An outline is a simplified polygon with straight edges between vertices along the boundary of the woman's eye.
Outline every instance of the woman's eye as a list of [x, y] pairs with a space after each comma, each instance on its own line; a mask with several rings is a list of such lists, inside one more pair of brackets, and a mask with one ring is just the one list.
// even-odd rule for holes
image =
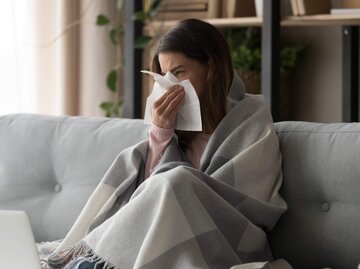
[[183, 73], [183, 71], [177, 71], [173, 74], [177, 77]]

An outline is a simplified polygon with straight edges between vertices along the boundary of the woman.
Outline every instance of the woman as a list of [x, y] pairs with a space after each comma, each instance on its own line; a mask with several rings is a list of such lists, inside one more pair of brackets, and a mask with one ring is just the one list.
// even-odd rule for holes
[[[222, 34], [211, 25], [199, 20], [189, 19], [181, 22], [174, 29], [163, 36], [153, 59], [152, 68], [154, 72], [164, 74], [169, 71], [180, 81], [189, 79], [195, 88], [200, 101], [203, 129], [203, 133], [185, 132], [177, 131], [180, 144], [194, 167], [199, 168], [200, 158], [211, 135], [227, 112], [227, 98], [234, 73], [228, 45]], [[177, 113], [184, 99], [185, 93], [183, 87], [177, 85], [168, 90], [161, 98], [154, 103], [152, 114], [153, 124], [150, 130], [150, 147], [146, 173], [153, 172], [154, 167], [159, 160], [160, 155], [170, 141], [174, 133], [174, 129]]]
[[172, 87], [154, 103], [152, 114], [153, 122], [148, 139], [120, 153], [94, 192], [71, 230], [58, 248], [43, 264], [43, 268], [176, 268], [227, 268], [239, 264], [273, 260], [267, 243], [265, 230], [272, 228], [281, 214], [286, 210], [286, 204], [277, 193], [282, 180], [279, 146], [269, 110], [262, 97], [245, 95], [242, 82], [233, 71], [228, 47], [222, 35], [215, 27], [199, 20], [190, 19], [182, 21], [162, 38], [153, 60], [153, 71], [160, 73], [172, 72], [179, 81], [189, 79], [195, 88], [200, 101], [203, 129], [200, 133], [194, 132], [174, 131], [177, 113], [186, 94], [183, 88], [178, 86]]

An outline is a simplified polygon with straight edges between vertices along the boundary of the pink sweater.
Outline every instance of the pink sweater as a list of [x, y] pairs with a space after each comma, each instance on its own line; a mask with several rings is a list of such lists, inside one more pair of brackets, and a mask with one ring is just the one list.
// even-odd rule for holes
[[[150, 129], [149, 136], [149, 148], [147, 161], [145, 171], [145, 178], [149, 177], [159, 162], [165, 149], [170, 142], [174, 134], [174, 129], [164, 129], [152, 124]], [[206, 146], [211, 135], [202, 133], [197, 135], [191, 143], [189, 147], [185, 153], [189, 160], [196, 169], [199, 169], [200, 165], [200, 160]]]

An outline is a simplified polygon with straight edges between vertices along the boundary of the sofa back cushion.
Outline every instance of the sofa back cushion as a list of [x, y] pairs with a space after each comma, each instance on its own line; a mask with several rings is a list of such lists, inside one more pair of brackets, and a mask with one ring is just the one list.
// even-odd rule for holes
[[268, 235], [275, 258], [285, 258], [296, 269], [331, 268], [335, 269], [356, 268], [360, 261], [359, 249], [360, 241], [360, 123], [346, 123], [328, 124], [297, 122], [281, 122], [276, 124], [283, 160], [283, 169], [284, 181], [280, 192], [288, 203], [288, 210], [280, 219], [273, 232]]
[[143, 124], [143, 120], [73, 117], [58, 117], [24, 114], [0, 116], [0, 209], [18, 209], [25, 210], [29, 215], [33, 228], [36, 241], [50, 241], [64, 237], [74, 222], [89, 197], [119, 152], [128, 147], [146, 138], [148, 134], [148, 126]]

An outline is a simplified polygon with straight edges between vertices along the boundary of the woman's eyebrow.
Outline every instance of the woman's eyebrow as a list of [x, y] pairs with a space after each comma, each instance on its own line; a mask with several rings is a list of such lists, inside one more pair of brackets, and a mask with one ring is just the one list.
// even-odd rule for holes
[[[174, 67], [169, 71], [172, 73], [176, 72], [177, 70], [183, 67], [183, 65], [179, 65]], [[161, 69], [161, 75], [165, 75], [165, 71], [164, 73]]]
[[183, 65], [179, 65], [174, 67], [169, 71], [172, 73], [173, 73], [179, 69], [183, 67]]

